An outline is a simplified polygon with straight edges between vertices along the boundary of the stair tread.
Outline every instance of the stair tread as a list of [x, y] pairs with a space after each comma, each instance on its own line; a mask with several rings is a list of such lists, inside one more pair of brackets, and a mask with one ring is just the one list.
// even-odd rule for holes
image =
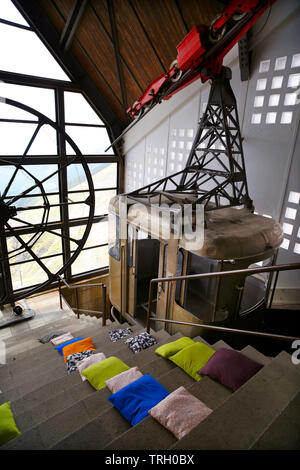
[[[42, 385], [34, 390], [32, 390], [25, 394], [17, 390], [14, 397], [14, 394], [4, 393], [0, 395], [0, 402], [11, 399], [11, 405], [15, 412], [20, 413], [20, 409], [24, 411], [32, 406], [34, 406], [40, 401], [44, 401], [55, 394], [67, 390], [71, 386], [81, 384], [82, 381], [79, 375], [74, 373], [68, 374], [64, 371], [61, 377], [57, 378], [56, 380]], [[127, 354], [126, 348], [122, 347], [121, 353], [116, 349], [115, 354], [129, 366], [131, 367], [136, 365], [136, 355], [130, 351], [126, 358], [124, 357], [125, 351]], [[157, 354], [147, 355], [143, 354], [147, 351], [143, 351], [137, 355], [141, 356], [140, 365], [142, 365], [152, 360], [157, 358]], [[115, 345], [118, 343], [112, 343]]]
[[300, 389], [300, 372], [292, 363], [289, 355], [284, 350], [241, 387], [213, 413], [209, 415], [206, 419], [174, 445], [171, 449], [202, 449], [237, 450], [248, 449], [254, 442], [255, 436], [265, 429], [272, 416], [287, 406], [291, 396]]
[[[63, 411], [36, 426], [40, 428], [40, 436], [42, 436], [43, 442], [43, 448], [51, 445], [51, 439], [57, 438], [57, 432], [54, 436], [51, 429], [59, 429], [63, 433], [68, 422], [68, 415], [72, 416], [72, 409], [74, 414], [73, 416], [78, 423], [81, 418], [81, 423], [84, 423], [87, 418], [87, 413], [86, 409], [88, 405], [87, 404], [95, 399], [99, 393], [108, 393], [101, 390], [96, 392], [91, 388], [94, 393], [85, 400], [82, 400], [69, 407]], [[30, 441], [30, 437], [28, 435], [32, 433], [32, 428], [23, 433], [12, 442], [7, 444], [7, 448], [13, 447], [14, 448], [23, 448], [24, 444], [26, 447]], [[114, 408], [107, 400], [104, 400], [105, 406], [102, 408], [97, 407], [97, 411], [105, 409], [105, 407]], [[145, 350], [138, 354], [143, 354], [146, 350]], [[155, 344], [153, 348], [157, 348]], [[58, 425], [61, 421], [62, 425]], [[175, 373], [179, 371], [174, 370]], [[63, 423], [67, 423], [64, 426]], [[103, 406], [103, 399], [102, 404]]]
[[[54, 345], [52, 343], [42, 344], [42, 349], [38, 354], [37, 352], [29, 356], [22, 360], [17, 360], [14, 362], [6, 365], [5, 368], [0, 371], [0, 377], [3, 379], [6, 370], [7, 372], [7, 379], [21, 374], [28, 374], [28, 372], [38, 366], [42, 368], [44, 362], [48, 367], [51, 366], [51, 362], [55, 363], [62, 358], [58, 354], [54, 349]], [[95, 332], [95, 331], [92, 327], [87, 329], [81, 330], [74, 336], [75, 338], [81, 336], [87, 337], [91, 336], [96, 347], [100, 347], [110, 341], [109, 334], [110, 330], [108, 329]], [[130, 327], [134, 330], [135, 327]]]
[[[4, 391], [0, 396], [0, 403], [2, 403], [10, 397], [12, 400], [19, 397], [23, 394], [31, 392], [41, 385], [40, 383], [46, 384], [52, 381], [52, 377], [49, 374], [47, 368], [44, 373], [37, 376], [36, 378], [35, 373], [35, 369], [31, 380], [29, 379], [25, 382], [21, 382], [19, 387], [16, 383], [11, 389], [9, 389]], [[63, 377], [68, 378], [64, 365], [62, 357], [58, 356], [61, 360], [61, 367], [52, 369], [56, 379], [63, 376]], [[120, 353], [124, 349], [124, 360], [128, 359], [132, 363], [134, 354], [124, 343], [119, 345], [118, 350]], [[105, 352], [109, 355], [113, 355], [113, 351], [115, 350], [115, 343], [111, 342], [111, 345], [107, 346], [107, 348], [101, 346], [97, 347], [97, 343], [95, 340], [95, 345], [97, 348], [95, 352]], [[57, 354], [55, 350], [51, 349], [51, 344], [49, 350], [51, 354]], [[154, 333], [159, 339], [161, 333], [157, 332], [159, 333]], [[55, 358], [55, 364], [59, 364]], [[143, 361], [143, 357], [139, 359]], [[143, 350], [141, 354], [144, 352]]]
[[300, 393], [299, 391], [279, 416], [277, 416], [251, 447], [251, 450], [300, 450], [300, 423], [299, 419], [300, 413]]

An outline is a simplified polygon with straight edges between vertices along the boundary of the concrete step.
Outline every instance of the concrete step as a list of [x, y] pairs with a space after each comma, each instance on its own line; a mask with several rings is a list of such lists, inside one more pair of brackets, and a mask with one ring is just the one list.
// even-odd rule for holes
[[[16, 339], [14, 344], [10, 345], [4, 342], [2, 343], [5, 349], [5, 362], [8, 364], [15, 361], [17, 359], [21, 359], [28, 356], [32, 354], [36, 354], [39, 350], [44, 345], [37, 340], [41, 336], [36, 336], [33, 329], [31, 336], [25, 340], [21, 341], [16, 341]], [[87, 322], [74, 324], [70, 323], [66, 324], [65, 329], [75, 335], [84, 328], [93, 328], [92, 325]], [[48, 332], [54, 330], [48, 329]], [[101, 328], [99, 326], [99, 331]], [[75, 321], [78, 322], [78, 320]]]
[[[44, 368], [44, 364], [47, 364], [47, 367], [51, 367], [51, 363], [58, 359], [62, 358], [55, 349], [55, 347], [51, 342], [41, 345], [39, 350], [29, 352], [26, 356], [14, 361], [14, 362], [6, 365], [0, 372], [0, 377], [2, 380], [2, 385], [7, 370], [7, 379], [20, 374], [26, 375], [29, 370], [33, 370], [34, 367], [39, 367], [42, 371]], [[113, 343], [110, 341], [109, 332], [111, 331], [111, 327], [107, 326], [102, 328], [98, 331], [92, 326], [85, 327], [77, 331], [74, 337], [87, 337], [91, 336], [96, 348], [99, 348], [107, 343]], [[132, 331], [137, 331], [137, 327], [131, 327]]]
[[[18, 375], [22, 381], [22, 375], [25, 376], [31, 369], [33, 373], [35, 368], [43, 372], [47, 369], [44, 367], [51, 368], [55, 361], [61, 357], [55, 349], [53, 344], [49, 342], [48, 344], [41, 345], [40, 349], [28, 352], [28, 354], [24, 357], [18, 358], [13, 362], [5, 365], [0, 371], [0, 378], [4, 391], [4, 383], [10, 381], [17, 380]], [[95, 347], [99, 346], [106, 339], [109, 330], [101, 330], [95, 334], [95, 329], [89, 326], [77, 331], [73, 338], [80, 337], [87, 337], [92, 336], [94, 341]], [[27, 379], [30, 377], [27, 374]]]
[[[57, 406], [60, 407], [60, 401], [65, 400], [65, 395], [74, 397], [75, 402], [78, 395], [80, 398], [91, 391], [90, 385], [82, 381], [78, 374], [73, 373], [68, 375], [65, 374], [61, 377], [53, 382], [46, 384], [35, 390], [25, 395], [18, 397], [11, 402], [11, 406], [15, 416], [27, 411], [34, 407], [38, 408], [44, 404], [47, 410], [47, 403], [49, 400], [49, 406], [54, 411], [56, 410], [54, 397], [60, 393], [61, 397], [57, 399]], [[151, 374], [157, 372], [157, 362], [158, 356], [153, 352], [150, 356], [143, 354], [147, 351], [143, 351], [137, 355], [144, 358], [142, 366], [146, 368], [144, 373]], [[171, 361], [166, 360], [159, 363], [159, 373], [167, 372], [176, 366]], [[114, 349], [110, 352], [125, 361], [124, 354], [124, 347], [116, 342], [114, 347], [119, 349]], [[136, 354], [130, 353], [129, 357], [127, 356], [126, 362], [130, 367], [135, 366], [136, 358]], [[170, 338], [172, 341], [181, 337], [180, 332]], [[163, 343], [170, 341], [170, 339], [165, 340], [165, 334]], [[8, 393], [4, 398], [9, 399]], [[107, 356], [107, 350], [104, 350]], [[120, 347], [123, 351], [119, 351]], [[84, 383], [84, 387], [80, 386]], [[83, 389], [87, 386], [87, 390]], [[36, 414], [39, 414], [38, 409]]]
[[[166, 429], [150, 416], [149, 416], [132, 428], [131, 426], [126, 432], [118, 437], [106, 446], [104, 450], [141, 450], [145, 449], [150, 450], [166, 450], [172, 445], [176, 444], [177, 440], [173, 434]], [[220, 406], [226, 400], [231, 396], [233, 392], [221, 384], [220, 384], [206, 376], [196, 383], [192, 378], [190, 383], [182, 381], [179, 385], [173, 387], [169, 387], [160, 381], [169, 391], [173, 391], [181, 385], [185, 387], [189, 392], [203, 402], [210, 408], [214, 410]], [[228, 344], [221, 340], [210, 346], [216, 350], [223, 348], [232, 349]], [[181, 371], [186, 376], [185, 372]]]
[[[38, 448], [43, 449], [47, 448], [51, 445], [54, 444], [53, 439], [58, 440], [58, 434], [63, 438], [68, 429], [69, 434], [73, 428], [77, 426], [87, 424], [91, 418], [91, 411], [87, 411], [88, 403], [91, 403], [98, 399], [99, 401], [97, 406], [93, 405], [94, 412], [98, 414], [104, 410], [106, 406], [113, 407], [105, 398], [104, 402], [99, 393], [104, 394], [108, 391], [93, 391], [93, 394], [89, 395], [84, 399], [43, 422], [37, 426], [26, 431], [2, 448], [25, 449]], [[137, 354], [131, 354], [135, 356], [143, 356], [144, 361], [148, 361], [149, 356], [144, 353], [152, 348], [156, 349], [157, 345], [154, 346]], [[165, 339], [163, 332], [158, 332], [157, 335], [160, 334]], [[156, 358], [162, 361], [166, 361], [164, 358], [157, 358], [156, 354]], [[124, 360], [124, 358], [120, 355], [117, 356]], [[19, 424], [17, 418], [16, 419], [17, 424]], [[86, 385], [85, 381], [82, 385]]]
[[[23, 378], [20, 380], [12, 378], [12, 382], [7, 383], [11, 388], [4, 390], [2, 394], [0, 394], [0, 403], [3, 403], [8, 400], [13, 400], [23, 395], [31, 392], [37, 388], [63, 376], [68, 377], [68, 375], [62, 357], [53, 349], [53, 345], [49, 344], [49, 356], [54, 358], [50, 367], [47, 362], [43, 372], [36, 374], [36, 369], [33, 370], [31, 374], [27, 371], [27, 377], [25, 381]], [[103, 345], [101, 341], [103, 338], [100, 333], [100, 336], [94, 335], [93, 340], [97, 352], [103, 352], [112, 355], [112, 352], [116, 350], [115, 343], [111, 342], [106, 347], [102, 347]], [[118, 349], [124, 349], [124, 353], [128, 353], [128, 346], [123, 343], [118, 345]], [[162, 336], [159, 332], [152, 335], [158, 339]], [[129, 358], [134, 355], [130, 349], [129, 351]], [[60, 363], [54, 355], [57, 355], [61, 361]]]
[[66, 329], [68, 325], [79, 324], [84, 322], [84, 320], [78, 320], [76, 316], [61, 312], [61, 318], [52, 321], [47, 323], [48, 324], [43, 324], [39, 327], [35, 328], [30, 328], [29, 330], [16, 333], [11, 337], [7, 338], [4, 340], [7, 345], [13, 345], [17, 341], [23, 341], [31, 338], [32, 336], [37, 339], [50, 331], [63, 328]]
[[271, 451], [274, 450], [278, 451], [287, 450], [300, 450], [300, 392], [298, 392], [279, 416], [275, 418], [272, 422], [259, 438], [254, 443], [251, 447], [252, 450], [267, 450]]
[[294, 397], [300, 390], [300, 367], [293, 364], [289, 354], [283, 351], [262, 368], [259, 372], [241, 387], [210, 415], [187, 435], [170, 448], [177, 450], [191, 449], [203, 450], [210, 450], [214, 449], [223, 450], [243, 450], [251, 448], [259, 437], [270, 425], [275, 417], [279, 416], [287, 408]]

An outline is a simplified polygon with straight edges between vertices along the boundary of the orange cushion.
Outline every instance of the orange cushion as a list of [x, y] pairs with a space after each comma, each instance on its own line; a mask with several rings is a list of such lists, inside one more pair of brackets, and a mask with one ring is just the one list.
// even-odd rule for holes
[[90, 350], [95, 350], [95, 348], [91, 337], [89, 337], [71, 344], [65, 346], [62, 350], [64, 361], [66, 364], [66, 359], [69, 355], [80, 352]]

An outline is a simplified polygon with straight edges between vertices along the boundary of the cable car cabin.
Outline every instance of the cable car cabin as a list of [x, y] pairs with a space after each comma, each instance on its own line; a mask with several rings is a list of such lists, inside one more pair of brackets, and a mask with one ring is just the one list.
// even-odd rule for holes
[[[147, 313], [150, 280], [154, 278], [169, 277], [237, 270], [264, 265], [271, 265], [275, 254], [282, 241], [282, 227], [272, 219], [253, 214], [249, 209], [229, 207], [202, 213], [202, 222], [197, 223], [198, 249], [192, 244], [183, 231], [182, 206], [168, 205], [168, 199], [160, 198], [160, 204], [151, 204], [151, 209], [144, 200], [131, 199], [130, 195], [119, 195], [111, 200], [109, 210], [109, 234], [110, 300], [114, 308], [126, 319], [132, 318], [139, 323], [145, 325]], [[232, 276], [214, 277], [156, 283], [150, 314], [154, 317], [194, 323], [227, 326], [253, 327], [258, 319], [260, 310], [265, 306], [270, 282], [270, 273], [264, 273], [246, 277], [244, 273]], [[196, 327], [151, 321], [151, 327], [157, 330], [165, 327], [171, 334], [180, 331], [187, 336], [205, 335], [207, 330]], [[198, 211], [198, 220], [201, 216], [201, 207]], [[195, 219], [195, 210], [191, 216]]]

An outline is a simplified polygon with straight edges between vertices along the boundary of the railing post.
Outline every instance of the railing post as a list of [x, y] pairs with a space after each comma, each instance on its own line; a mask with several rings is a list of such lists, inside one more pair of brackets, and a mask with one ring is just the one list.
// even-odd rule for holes
[[75, 300], [76, 304], [77, 318], [80, 319], [79, 309], [78, 296], [78, 291], [76, 286], [75, 289]]
[[61, 284], [61, 280], [59, 275], [58, 277], [58, 281], [59, 293], [60, 309], [62, 310], [62, 299]]
[[106, 326], [106, 287], [103, 283], [102, 286], [102, 326]]
[[271, 297], [269, 303], [269, 307], [267, 308], [271, 309], [271, 308], [273, 301], [274, 296], [277, 283], [279, 274], [279, 271], [277, 271], [275, 277], [274, 283], [272, 289]]
[[149, 334], [150, 332], [150, 324], [151, 308], [152, 304], [153, 290], [153, 283], [151, 279], [150, 284], [149, 291], [148, 308], [147, 315], [146, 330]]

